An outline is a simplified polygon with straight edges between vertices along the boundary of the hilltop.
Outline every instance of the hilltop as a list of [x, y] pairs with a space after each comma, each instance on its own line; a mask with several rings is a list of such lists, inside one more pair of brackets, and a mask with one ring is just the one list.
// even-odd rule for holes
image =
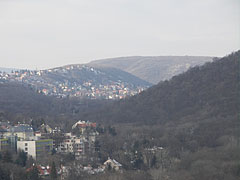
[[186, 71], [191, 67], [198, 65], [203, 65], [204, 63], [212, 61], [213, 57], [203, 56], [133, 56], [131, 57], [123, 57], [106, 59], [93, 61], [88, 64], [88, 65], [96, 67], [112, 67], [117, 68], [132, 74], [140, 78], [153, 84], [157, 84], [159, 82], [164, 80], [168, 80], [174, 76]]

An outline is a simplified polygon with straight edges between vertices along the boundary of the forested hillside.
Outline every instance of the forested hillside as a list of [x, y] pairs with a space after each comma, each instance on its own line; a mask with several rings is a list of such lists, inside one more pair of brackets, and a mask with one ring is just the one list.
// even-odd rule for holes
[[[239, 95], [239, 85], [240, 81], [239, 76], [240, 51], [230, 55], [203, 66], [195, 67], [186, 72], [167, 81], [162, 82], [140, 94], [131, 98], [113, 103], [113, 105], [105, 107], [100, 111], [89, 114], [84, 114], [85, 118], [93, 121], [98, 120], [104, 123], [113, 125], [116, 129], [116, 134], [113, 141], [109, 136], [104, 137], [100, 144], [103, 155], [116, 157], [121, 162], [128, 168], [134, 167], [150, 174], [149, 179], [196, 180], [231, 180], [240, 179], [240, 146]], [[150, 153], [147, 149], [152, 149], [155, 145], [164, 149]], [[137, 162], [137, 164], [129, 164], [127, 160], [134, 156], [133, 162]], [[126, 152], [132, 152], [129, 156]]]
[[107, 100], [84, 100], [64, 98], [58, 98], [46, 96], [42, 94], [37, 93], [30, 87], [20, 83], [0, 83], [0, 120], [9, 121], [13, 123], [20, 122], [24, 122], [29, 123], [31, 118], [39, 124], [44, 122], [48, 123], [52, 126], [62, 126], [64, 130], [68, 128], [71, 124], [78, 120], [78, 114], [89, 112], [93, 111], [102, 106], [108, 102]]
[[190, 119], [192, 118], [197, 120], [213, 117], [223, 117], [236, 115], [238, 111], [238, 94], [239, 78], [238, 73], [239, 69], [240, 51], [223, 58], [210, 63], [192, 68], [183, 74], [173, 77], [171, 80], [162, 82], [135, 96], [125, 100], [118, 101], [110, 110], [107, 108], [101, 112], [101, 119], [110, 121], [115, 123], [118, 122], [134, 122], [148, 124], [162, 123], [172, 121], [179, 121], [182, 119]]

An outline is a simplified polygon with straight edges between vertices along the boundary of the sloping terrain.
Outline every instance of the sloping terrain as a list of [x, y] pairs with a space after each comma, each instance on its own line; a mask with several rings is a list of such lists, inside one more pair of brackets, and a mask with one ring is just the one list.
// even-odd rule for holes
[[[103, 150], [102, 155], [106, 150], [110, 155], [114, 156], [128, 168], [134, 167], [146, 171], [150, 165], [146, 159], [151, 155], [153, 156], [148, 173], [151, 174], [152, 179], [193, 180], [232, 180], [239, 179], [240, 175], [240, 157], [239, 153], [240, 149], [240, 129], [239, 112], [240, 104], [239, 97], [240, 78], [239, 74], [240, 60], [240, 51], [230, 55], [203, 66], [192, 68], [186, 72], [172, 78], [171, 80], [162, 82], [133, 97], [116, 102], [90, 114], [84, 114], [84, 118], [93, 121], [97, 121], [115, 126], [117, 134], [112, 141], [105, 137], [105, 142], [99, 144]], [[129, 157], [136, 157], [132, 162], [138, 162], [134, 164], [129, 163]], [[159, 150], [153, 149], [160, 146]]]
[[191, 67], [198, 65], [201, 65], [207, 62], [212, 61], [213, 57], [189, 56], [135, 56], [131, 57], [123, 57], [107, 59], [93, 61], [89, 63], [90, 66], [101, 67], [112, 67], [117, 68], [130, 73], [142, 79], [151, 83], [156, 84], [163, 80], [167, 80], [174, 76], [186, 71]]
[[51, 72], [49, 72], [45, 74], [46, 78], [47, 78], [62, 82], [66, 81], [79, 83], [80, 84], [90, 81], [96, 84], [104, 84], [102, 85], [112, 82], [125, 82], [130, 84], [133, 86], [147, 86], [151, 85], [151, 84], [131, 74], [126, 72], [119, 69], [106, 67], [96, 68], [90, 66], [84, 65], [68, 65], [63, 67], [51, 69]]
[[20, 82], [25, 84], [30, 85], [39, 92], [46, 95], [50, 95], [58, 97], [76, 97], [92, 99], [119, 99], [136, 94], [148, 87], [152, 85], [151, 84], [133, 75], [122, 70], [110, 67], [106, 67], [96, 68], [84, 65], [67, 65], [69, 66], [60, 67], [46, 70], [34, 71], [24, 70], [16, 71], [13, 73], [8, 74], [4, 73], [0, 73], [0, 81], [5, 82]]
[[114, 122], [143, 122], [147, 123], [151, 122], [162, 122], [170, 120], [178, 120], [186, 116], [187, 117], [192, 116], [197, 119], [209, 116], [231, 115], [236, 114], [238, 101], [237, 100], [237, 88], [239, 83], [238, 70], [239, 56], [240, 52], [236, 52], [236, 53], [210, 63], [192, 68], [186, 72], [172, 78], [171, 80], [162, 82], [131, 98], [116, 103], [116, 108], [111, 111], [113, 114], [109, 115]]
[[109, 101], [101, 100], [84, 100], [64, 98], [57, 98], [43, 95], [38, 93], [33, 89], [25, 84], [19, 83], [0, 83], [0, 121], [10, 121], [11, 123], [24, 122], [29, 123], [31, 119], [40, 124], [44, 121], [49, 124], [53, 126], [62, 126], [64, 130], [65, 130], [78, 120], [79, 120], [79, 114], [88, 113], [97, 109], [107, 103]]

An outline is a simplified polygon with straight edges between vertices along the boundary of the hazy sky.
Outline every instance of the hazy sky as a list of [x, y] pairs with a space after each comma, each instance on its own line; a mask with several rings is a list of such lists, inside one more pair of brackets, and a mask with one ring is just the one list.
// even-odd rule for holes
[[91, 60], [112, 57], [140, 55], [144, 56], [169, 55], [196, 55], [223, 56], [239, 49], [240, 49], [240, 0], [0, 0], [0, 67], [9, 67], [35, 69], [39, 69], [75, 63], [84, 63]]

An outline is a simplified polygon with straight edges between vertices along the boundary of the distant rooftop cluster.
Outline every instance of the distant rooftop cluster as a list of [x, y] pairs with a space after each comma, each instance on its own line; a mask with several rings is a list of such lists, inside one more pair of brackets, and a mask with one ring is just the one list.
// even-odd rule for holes
[[58, 98], [69, 97], [73, 97], [93, 99], [120, 99], [137, 94], [147, 88], [147, 86], [141, 85], [137, 86], [129, 82], [122, 77], [121, 78], [116, 75], [116, 77], [103, 71], [96, 69], [92, 67], [76, 65], [77, 66], [68, 66], [64, 67], [45, 70], [41, 70], [35, 71], [25, 70], [13, 71], [10, 73], [0, 72], [0, 82], [18, 82], [29, 85], [39, 93], [46, 95], [60, 97]]

